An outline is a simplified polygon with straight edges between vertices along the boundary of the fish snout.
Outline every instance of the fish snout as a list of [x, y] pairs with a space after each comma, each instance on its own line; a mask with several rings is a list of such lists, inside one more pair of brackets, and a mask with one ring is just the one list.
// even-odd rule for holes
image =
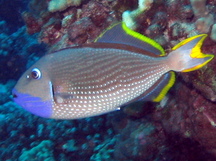
[[16, 99], [18, 96], [18, 94], [15, 88], [13, 88], [12, 91], [12, 97], [11, 95], [12, 99]]
[[12, 93], [12, 98], [17, 98], [18, 96], [17, 95]]
[[38, 116], [49, 118], [51, 117], [52, 113], [52, 102], [51, 100], [47, 101], [42, 100], [40, 97], [33, 96], [30, 94], [26, 93], [22, 93], [17, 90], [15, 87], [12, 91], [12, 93], [13, 101], [17, 103], [19, 105], [24, 109]]
[[14, 88], [12, 91], [12, 98], [17, 98], [19, 96], [14, 92]]

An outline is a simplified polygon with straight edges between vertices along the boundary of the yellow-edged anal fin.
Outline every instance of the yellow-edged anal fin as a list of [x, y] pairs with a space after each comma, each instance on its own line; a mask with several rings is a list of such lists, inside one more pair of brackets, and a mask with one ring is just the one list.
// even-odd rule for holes
[[98, 40], [104, 36], [106, 32], [110, 30], [116, 26], [122, 23], [120, 22], [116, 22], [118, 23], [115, 23], [111, 25], [102, 32], [94, 41], [94, 42], [98, 42]]
[[162, 89], [158, 96], [156, 96], [153, 100], [153, 102], [160, 102], [164, 97], [172, 86], [174, 85], [175, 79], [175, 73], [171, 71], [170, 73], [171, 75], [169, 81], [166, 86]]

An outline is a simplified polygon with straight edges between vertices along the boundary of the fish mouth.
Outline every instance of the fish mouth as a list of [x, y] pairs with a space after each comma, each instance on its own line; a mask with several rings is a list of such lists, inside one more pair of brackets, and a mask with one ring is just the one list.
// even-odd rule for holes
[[14, 93], [12, 93], [12, 98], [17, 98], [18, 96]]
[[12, 94], [13, 99], [14, 98], [15, 98], [19, 97], [15, 94]]
[[12, 91], [12, 98], [13, 100], [17, 98], [18, 98], [18, 96], [17, 92], [15, 88], [13, 88]]
[[19, 91], [14, 88], [12, 91], [13, 101], [23, 108], [24, 109], [29, 112], [36, 115], [41, 117], [50, 118], [52, 115], [52, 101], [44, 101], [39, 97], [33, 96], [29, 94], [24, 93], [20, 93]]

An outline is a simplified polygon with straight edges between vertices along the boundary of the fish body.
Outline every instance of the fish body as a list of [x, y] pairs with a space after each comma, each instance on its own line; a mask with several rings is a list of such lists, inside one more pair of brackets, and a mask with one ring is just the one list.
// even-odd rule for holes
[[[181, 43], [167, 56], [161, 56], [164, 52], [156, 45], [151, 46], [152, 40], [144, 42], [144, 46], [140, 48], [129, 41], [125, 42], [114, 38], [115, 42], [107, 39], [107, 35], [111, 34], [113, 29], [114, 32], [116, 27], [120, 28], [121, 32], [126, 32], [121, 25], [116, 25], [106, 32], [95, 43], [61, 50], [44, 56], [24, 73], [13, 90], [14, 100], [25, 109], [36, 115], [48, 118], [63, 119], [75, 119], [89, 117], [99, 115], [117, 110], [120, 107], [135, 101], [160, 101], [173, 84], [175, 79], [172, 71], [190, 71], [201, 67], [210, 61], [214, 57], [211, 55], [205, 55], [200, 52], [200, 46], [207, 35], [200, 35]], [[148, 46], [148, 50], [145, 50], [145, 45]], [[196, 54], [192, 51], [196, 48]], [[193, 53], [194, 57], [190, 57]], [[160, 54], [155, 54], [157, 52]]]

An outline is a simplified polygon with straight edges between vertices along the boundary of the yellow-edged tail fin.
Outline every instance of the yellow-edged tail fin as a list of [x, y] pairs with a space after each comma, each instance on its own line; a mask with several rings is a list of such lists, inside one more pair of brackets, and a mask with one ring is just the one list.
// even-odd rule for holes
[[187, 39], [186, 39], [175, 46], [174, 45], [173, 50], [168, 56], [169, 61], [170, 69], [171, 70], [182, 72], [187, 72], [196, 70], [204, 66], [205, 65], [214, 58], [214, 55], [208, 54], [203, 54], [200, 49], [203, 43], [203, 42], [207, 36], [206, 34], [202, 34], [200, 35], [194, 36]]

